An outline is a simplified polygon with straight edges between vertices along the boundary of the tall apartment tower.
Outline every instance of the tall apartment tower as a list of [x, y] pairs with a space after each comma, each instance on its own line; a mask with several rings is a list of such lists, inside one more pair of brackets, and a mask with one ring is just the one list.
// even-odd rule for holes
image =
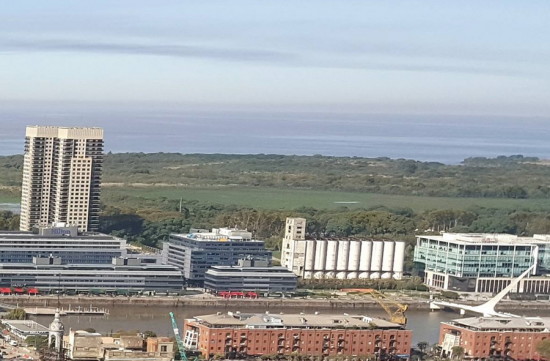
[[29, 232], [34, 227], [46, 226], [55, 222], [65, 223], [78, 226], [80, 231], [97, 231], [99, 223], [101, 175], [103, 156], [103, 129], [97, 128], [55, 127], [51, 126], [28, 126], [26, 132], [21, 207], [20, 230]]

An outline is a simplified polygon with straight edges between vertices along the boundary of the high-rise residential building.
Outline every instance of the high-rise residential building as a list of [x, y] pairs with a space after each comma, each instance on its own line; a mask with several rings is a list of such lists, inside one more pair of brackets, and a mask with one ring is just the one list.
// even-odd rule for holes
[[97, 231], [99, 221], [101, 175], [103, 156], [103, 129], [97, 128], [38, 126], [28, 126], [26, 132], [21, 207], [21, 215], [20, 230], [29, 231], [34, 227], [42, 227], [54, 223], [64, 223], [78, 226], [80, 231]]

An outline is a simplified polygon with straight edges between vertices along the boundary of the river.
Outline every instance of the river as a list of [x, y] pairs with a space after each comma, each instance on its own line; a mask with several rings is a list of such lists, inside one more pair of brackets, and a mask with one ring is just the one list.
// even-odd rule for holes
[[[67, 316], [62, 319], [66, 329], [80, 329], [93, 328], [101, 333], [106, 334], [120, 330], [138, 330], [142, 331], [151, 330], [161, 336], [172, 336], [172, 330], [168, 312], [174, 312], [180, 326], [185, 318], [219, 312], [238, 311], [214, 307], [198, 307], [172, 308], [168, 306], [150, 306], [146, 307], [121, 305], [121, 306], [110, 307], [110, 314], [105, 316]], [[438, 342], [439, 328], [439, 323], [461, 317], [456, 313], [443, 311], [433, 312], [417, 310], [407, 311], [408, 323], [407, 328], [413, 330], [413, 345], [423, 340], [432, 344]], [[383, 311], [366, 309], [362, 311], [348, 311], [352, 313], [358, 313], [375, 317], [385, 317]], [[302, 312], [311, 313], [311, 310], [307, 310], [283, 308], [279, 309], [274, 308], [269, 311], [274, 314], [282, 312], [289, 313], [297, 313]], [[48, 325], [52, 321], [52, 316], [34, 316], [33, 319], [44, 325]], [[265, 312], [265, 309], [246, 308], [240, 312]], [[320, 313], [333, 313], [335, 311], [319, 309]], [[544, 314], [550, 317], [550, 310]]]
[[498, 155], [520, 154], [550, 159], [550, 144], [547, 140], [550, 133], [550, 122], [548, 118], [531, 117], [455, 115], [343, 113], [318, 112], [246, 111], [227, 111], [179, 109], [151, 109], [134, 107], [130, 109], [114, 111], [105, 107], [80, 108], [76, 105], [50, 108], [24, 106], [0, 109], [0, 155], [19, 154], [23, 152], [25, 124], [79, 126], [96, 126], [105, 128], [105, 150], [115, 152], [161, 152], [246, 154], [250, 153], [348, 156], [401, 158], [457, 164], [465, 158], [475, 156], [494, 157]]

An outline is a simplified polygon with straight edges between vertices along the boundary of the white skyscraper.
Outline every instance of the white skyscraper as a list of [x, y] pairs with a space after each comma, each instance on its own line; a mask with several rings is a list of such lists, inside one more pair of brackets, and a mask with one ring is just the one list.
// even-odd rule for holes
[[34, 227], [46, 226], [55, 222], [59, 222], [77, 226], [82, 231], [97, 231], [99, 221], [101, 175], [103, 156], [103, 130], [99, 128], [84, 128], [41, 126], [28, 126], [26, 130], [26, 135], [22, 189], [20, 230], [29, 231]]

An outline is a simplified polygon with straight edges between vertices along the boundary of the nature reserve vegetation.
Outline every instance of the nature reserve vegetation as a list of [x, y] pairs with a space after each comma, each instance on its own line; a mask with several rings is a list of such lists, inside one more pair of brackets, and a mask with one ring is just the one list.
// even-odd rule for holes
[[[265, 239], [270, 249], [279, 250], [285, 218], [289, 216], [305, 217], [308, 221], [308, 233], [320, 237], [357, 236], [402, 239], [409, 241], [408, 253], [411, 254], [415, 234], [445, 231], [466, 232], [503, 232], [521, 235], [550, 232], [550, 163], [531, 157], [515, 156], [491, 158], [470, 158], [457, 165], [401, 159], [313, 156], [194, 154], [151, 153], [109, 154], [105, 155], [103, 179], [101, 230], [147, 246], [159, 247], [171, 232], [186, 232], [191, 228], [234, 226], [248, 229], [258, 238]], [[16, 202], [19, 196], [22, 171], [22, 155], [0, 157], [0, 202]], [[18, 216], [5, 211], [0, 214], [0, 229], [17, 229]]]

